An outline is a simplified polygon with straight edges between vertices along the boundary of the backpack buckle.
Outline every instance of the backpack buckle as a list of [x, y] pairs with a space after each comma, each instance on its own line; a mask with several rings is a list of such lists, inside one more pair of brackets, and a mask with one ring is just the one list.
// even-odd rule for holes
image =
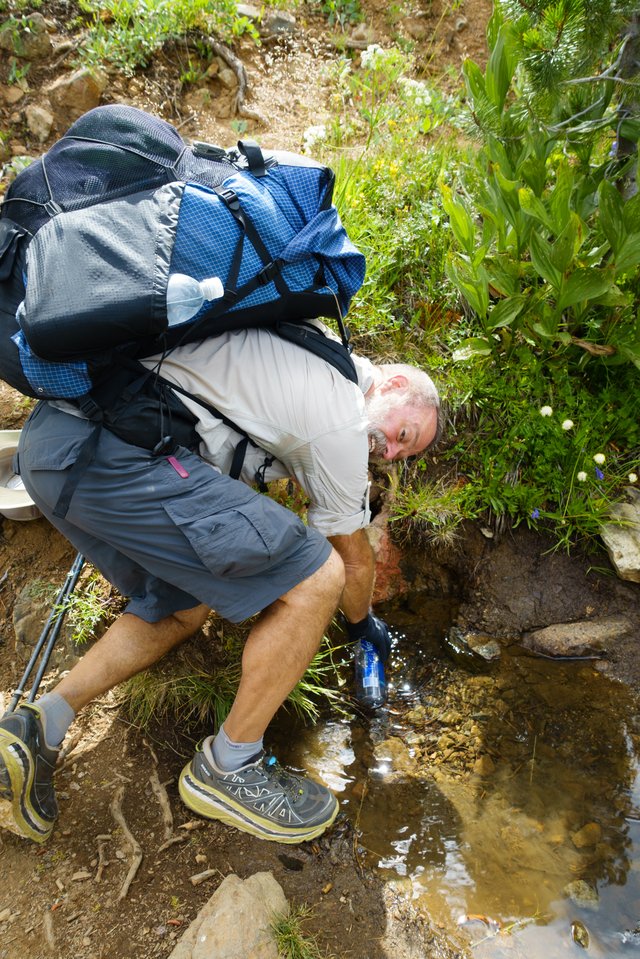
[[256, 276], [256, 279], [259, 285], [265, 286], [272, 282], [276, 275], [280, 273], [282, 265], [280, 261], [276, 260], [268, 264], [261, 269]]
[[231, 188], [217, 188], [215, 191], [231, 211], [240, 209], [240, 203], [237, 193]]

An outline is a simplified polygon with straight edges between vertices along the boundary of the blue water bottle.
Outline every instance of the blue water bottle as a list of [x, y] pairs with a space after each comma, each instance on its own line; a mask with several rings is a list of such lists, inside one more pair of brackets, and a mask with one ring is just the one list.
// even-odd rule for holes
[[369, 708], [377, 708], [384, 704], [386, 696], [386, 686], [384, 665], [378, 654], [375, 646], [367, 640], [360, 640], [355, 646], [355, 698], [362, 705]]

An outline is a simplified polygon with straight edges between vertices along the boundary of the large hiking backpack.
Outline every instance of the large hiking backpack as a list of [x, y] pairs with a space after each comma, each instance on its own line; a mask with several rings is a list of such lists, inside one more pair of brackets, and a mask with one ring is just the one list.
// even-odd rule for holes
[[[142, 366], [138, 360], [226, 330], [265, 325], [327, 359], [352, 381], [357, 382], [343, 318], [365, 275], [364, 258], [349, 240], [332, 201], [333, 171], [308, 158], [283, 152], [263, 153], [253, 141], [240, 142], [236, 151], [201, 143], [186, 144], [172, 125], [134, 107], [115, 105], [96, 108], [81, 117], [54, 146], [13, 180], [0, 210], [0, 377], [24, 394], [43, 399], [64, 399], [75, 403], [85, 414], [128, 441], [163, 454], [178, 444], [197, 448], [196, 417], [176, 398], [176, 388]], [[224, 297], [204, 306], [185, 323], [168, 324], [165, 292], [172, 273], [183, 273], [200, 280], [215, 275], [223, 280]], [[342, 342], [324, 336], [304, 321], [323, 316], [338, 320]], [[233, 467], [238, 475], [241, 455]]]
[[[0, 212], [0, 315], [3, 341], [0, 376], [21, 391], [40, 398], [80, 399], [93, 391], [102, 368], [113, 365], [104, 355], [115, 349], [117, 356], [146, 356], [229, 329], [251, 326], [279, 326], [285, 336], [289, 325], [318, 316], [335, 317], [340, 323], [364, 277], [364, 259], [349, 240], [332, 203], [333, 173], [309, 158], [283, 153], [264, 154], [252, 141], [230, 152], [201, 142], [188, 146], [170, 124], [133, 107], [116, 105], [96, 108], [80, 118], [46, 155], [19, 174], [10, 186]], [[170, 328], [167, 320], [166, 289], [170, 273], [185, 273], [199, 280], [214, 274], [222, 279], [225, 297], [203, 308], [187, 322]], [[343, 373], [352, 375], [342, 356]]]

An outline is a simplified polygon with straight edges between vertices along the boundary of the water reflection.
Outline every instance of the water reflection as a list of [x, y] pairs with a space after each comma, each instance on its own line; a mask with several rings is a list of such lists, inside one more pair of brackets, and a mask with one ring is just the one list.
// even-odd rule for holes
[[483, 675], [472, 675], [446, 659], [440, 642], [445, 625], [441, 603], [431, 613], [423, 601], [419, 616], [407, 608], [386, 613], [400, 635], [389, 672], [390, 703], [373, 717], [316, 726], [297, 737], [296, 758], [341, 794], [341, 805], [356, 827], [363, 857], [386, 879], [405, 891], [424, 912], [473, 945], [473, 956], [489, 959], [506, 956], [536, 959], [558, 959], [587, 947], [591, 956], [640, 956], [640, 828], [639, 730], [637, 708], [628, 692], [583, 663], [555, 662], [534, 658], [515, 647]]

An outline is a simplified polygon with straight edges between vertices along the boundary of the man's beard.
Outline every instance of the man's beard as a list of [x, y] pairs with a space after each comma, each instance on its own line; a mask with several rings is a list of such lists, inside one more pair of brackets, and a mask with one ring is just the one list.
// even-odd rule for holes
[[385, 461], [383, 455], [387, 446], [387, 439], [385, 435], [382, 431], [371, 424], [368, 429], [369, 455], [369, 461], [376, 463], [381, 463]]

